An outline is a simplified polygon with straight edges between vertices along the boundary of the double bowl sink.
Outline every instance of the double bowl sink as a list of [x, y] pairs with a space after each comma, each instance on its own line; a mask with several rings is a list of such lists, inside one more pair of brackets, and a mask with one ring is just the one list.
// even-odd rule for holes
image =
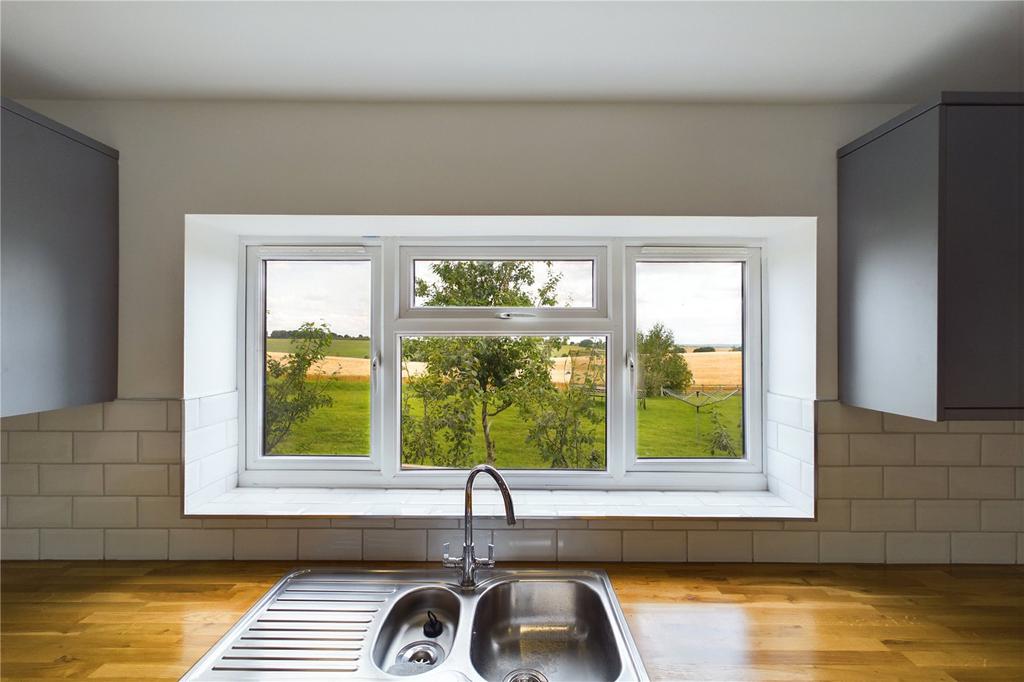
[[371, 570], [347, 573], [322, 570], [300, 570], [286, 576], [241, 619], [182, 679], [191, 680], [307, 679], [490, 682], [619, 682], [648, 679], [607, 576], [602, 570], [527, 570], [482, 571], [475, 587], [461, 587], [450, 571], [418, 570]]

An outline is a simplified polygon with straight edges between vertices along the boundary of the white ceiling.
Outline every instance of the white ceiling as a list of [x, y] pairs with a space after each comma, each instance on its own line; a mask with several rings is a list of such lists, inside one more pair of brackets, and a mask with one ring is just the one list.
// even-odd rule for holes
[[913, 102], [927, 99], [940, 90], [1022, 90], [1022, 45], [1024, 2], [659, 2], [111, 2], [3, 2], [0, 6], [2, 25], [2, 84], [4, 95], [25, 98], [171, 98], [357, 100], [647, 100], [704, 102]]

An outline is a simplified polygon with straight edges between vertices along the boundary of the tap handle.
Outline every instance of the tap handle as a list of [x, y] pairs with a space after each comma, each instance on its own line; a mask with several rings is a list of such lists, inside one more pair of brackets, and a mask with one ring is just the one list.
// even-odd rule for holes
[[450, 542], [444, 542], [442, 549], [442, 562], [444, 563], [449, 561], [450, 557]]
[[494, 563], [494, 543], [488, 543], [488, 562], [493, 565]]

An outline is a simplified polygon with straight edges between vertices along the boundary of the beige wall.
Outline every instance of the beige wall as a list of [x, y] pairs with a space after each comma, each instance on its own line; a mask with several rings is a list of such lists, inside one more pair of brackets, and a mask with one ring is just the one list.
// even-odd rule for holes
[[819, 220], [818, 394], [822, 397], [836, 396], [835, 341], [836, 148], [904, 108], [891, 105], [802, 106], [710, 106], [607, 104], [375, 104], [28, 101], [28, 105], [121, 150], [121, 267], [119, 396], [123, 398], [181, 397], [183, 216], [187, 213], [410, 214], [617, 214], [817, 216]]

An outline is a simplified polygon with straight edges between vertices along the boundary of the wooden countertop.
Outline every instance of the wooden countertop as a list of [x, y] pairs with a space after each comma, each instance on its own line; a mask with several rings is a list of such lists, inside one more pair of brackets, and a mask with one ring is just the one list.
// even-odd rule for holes
[[[725, 564], [611, 565], [606, 566], [649, 674], [658, 680], [965, 680], [1024, 680], [1024, 567], [915, 567]], [[74, 678], [146, 680], [179, 678], [284, 572], [311, 562], [6, 562], [1, 566], [0, 673], [4, 679]], [[330, 564], [351, 569], [383, 564]]]

